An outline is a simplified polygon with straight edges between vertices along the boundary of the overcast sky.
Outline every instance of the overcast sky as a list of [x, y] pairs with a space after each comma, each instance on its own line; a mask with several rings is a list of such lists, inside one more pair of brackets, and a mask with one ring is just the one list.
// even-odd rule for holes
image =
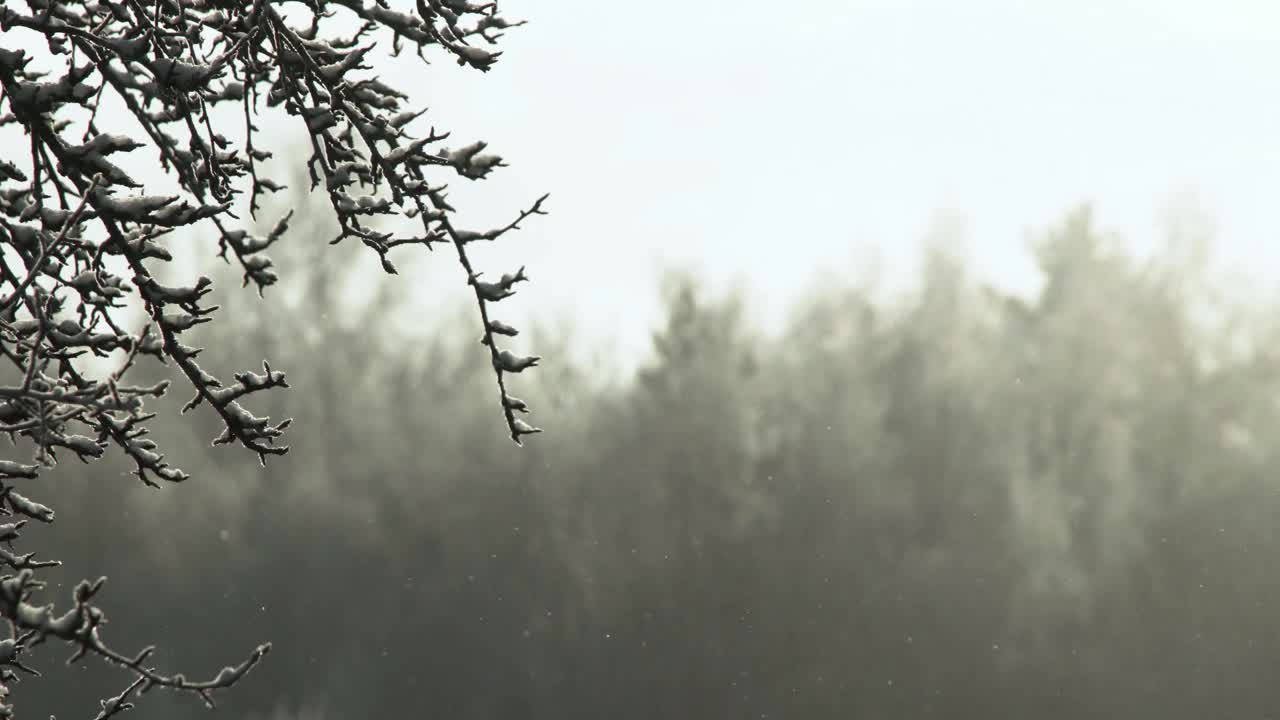
[[611, 323], [626, 343], [643, 342], [657, 306], [657, 270], [666, 264], [701, 269], [725, 287], [735, 278], [764, 304], [782, 302], [807, 288], [819, 267], [859, 272], [861, 252], [878, 249], [892, 285], [907, 277], [920, 242], [940, 217], [961, 220], [973, 262], [985, 278], [1026, 291], [1037, 284], [1025, 241], [1085, 200], [1095, 205], [1101, 224], [1147, 249], [1155, 243], [1171, 208], [1189, 205], [1214, 219], [1218, 260], [1274, 286], [1280, 265], [1280, 4], [1263, 0], [883, 0], [818, 0], [792, 5], [745, 0], [682, 3], [677, 14], [647, 4], [571, 0], [506, 2], [506, 14], [531, 20], [506, 38], [506, 55], [486, 77], [439, 63], [423, 75], [422, 88], [438, 119], [490, 142], [512, 162], [466, 208], [481, 227], [543, 190], [552, 191], [551, 214], [493, 256], [498, 264], [527, 263], [533, 279], [521, 308], [536, 314], [567, 307], [593, 327]]
[[[878, 251], [890, 287], [908, 278], [920, 242], [938, 222], [963, 227], [969, 253], [982, 276], [1014, 289], [1033, 290], [1038, 280], [1025, 248], [1029, 233], [1040, 232], [1082, 201], [1093, 203], [1102, 225], [1143, 247], [1153, 246], [1171, 207], [1194, 207], [1215, 220], [1217, 258], [1273, 287], [1280, 271], [1280, 37], [1280, 4], [1266, 0], [814, 0], [802, 3], [715, 0], [671, 5], [575, 0], [502, 0], [505, 14], [531, 21], [504, 39], [505, 55], [487, 76], [440, 59], [428, 69], [410, 63], [384, 69], [433, 109], [427, 117], [462, 141], [485, 139], [512, 164], [487, 181], [455, 190], [464, 226], [488, 229], [548, 190], [552, 212], [480, 256], [480, 265], [495, 274], [525, 263], [533, 281], [503, 307], [505, 317], [550, 319], [568, 313], [591, 331], [606, 331], [630, 349], [643, 346], [657, 317], [660, 268], [681, 266], [704, 272], [720, 289], [735, 283], [751, 291], [765, 323], [776, 323], [779, 306], [811, 285], [817, 269], [866, 274], [868, 251]], [[454, 260], [436, 253], [427, 278], [398, 280], [419, 289], [423, 309], [464, 291]]]

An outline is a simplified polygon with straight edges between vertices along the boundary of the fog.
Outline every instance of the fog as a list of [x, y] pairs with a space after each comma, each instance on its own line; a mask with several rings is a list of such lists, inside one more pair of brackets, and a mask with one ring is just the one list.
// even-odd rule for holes
[[[1273, 682], [1276, 532], [1280, 378], [1275, 305], [1234, 301], [1183, 234], [1151, 258], [1133, 258], [1083, 207], [1047, 223], [1029, 247], [1046, 281], [1030, 300], [983, 283], [942, 231], [926, 246], [916, 290], [879, 302], [867, 285], [830, 273], [815, 275], [778, 332], [765, 332], [747, 308], [746, 291], [714, 292], [696, 272], [669, 273], [657, 287], [664, 309], [636, 374], [604, 373], [569, 359], [585, 333], [551, 316], [525, 341], [548, 359], [518, 387], [549, 431], [517, 450], [505, 437], [465, 303], [436, 310], [451, 320], [429, 337], [409, 336], [384, 319], [408, 312], [416, 300], [392, 285], [360, 300], [362, 247], [290, 243], [276, 254], [284, 280], [263, 299], [236, 287], [236, 273], [214, 267], [225, 319], [198, 335], [206, 367], [221, 374], [268, 356], [294, 386], [260, 410], [296, 419], [291, 452], [263, 469], [237, 452], [207, 446], [217, 421], [201, 413], [157, 427], [156, 438], [195, 478], [157, 491], [141, 486], [118, 460], [81, 469], [65, 464], [45, 492], [60, 513], [44, 551], [67, 562], [53, 580], [109, 575], [107, 640], [161, 643], [155, 662], [196, 672], [222, 666], [264, 639], [277, 648], [251, 676], [218, 698], [223, 716], [309, 718], [379, 715], [490, 717], [1147, 717], [1264, 716], [1278, 699]], [[66, 716], [117, 690], [121, 672], [92, 664], [66, 669], [44, 654], [44, 678], [22, 682], [23, 703]], [[193, 698], [154, 692], [133, 712], [139, 717], [206, 717]], [[322, 212], [306, 212], [300, 237], [329, 236]]]
[[[687, 4], [675, 15], [613, 2], [506, 0], [503, 14], [529, 22], [503, 36], [503, 59], [484, 75], [442, 59], [425, 68], [410, 56], [375, 68], [388, 77], [411, 77], [412, 105], [431, 108], [424, 121], [465, 141], [484, 139], [511, 164], [480, 184], [453, 183], [451, 195], [466, 220], [486, 229], [548, 191], [552, 213], [480, 256], [483, 265], [526, 266], [538, 282], [504, 308], [516, 322], [570, 316], [586, 334], [621, 348], [620, 361], [633, 371], [661, 314], [659, 278], [670, 269], [694, 269], [716, 289], [747, 288], [752, 312], [772, 332], [781, 328], [789, 302], [803, 295], [815, 271], [825, 269], [876, 280], [882, 293], [901, 292], [918, 278], [921, 244], [940, 224], [953, 228], [948, 241], [964, 247], [978, 277], [1028, 296], [1044, 281], [1026, 247], [1035, 232], [1081, 203], [1090, 203], [1100, 225], [1141, 256], [1160, 248], [1175, 217], [1196, 214], [1214, 229], [1211, 261], [1255, 291], [1269, 291], [1280, 270], [1280, 218], [1272, 209], [1280, 175], [1280, 75], [1264, 71], [1280, 63], [1280, 8], [1254, 0], [1043, 0], [1032, 4], [1013, 0], [815, 0], [796, 10], [754, 0]], [[413, 271], [413, 299], [423, 311], [455, 298], [460, 286], [451, 263], [427, 262]], [[141, 181], [167, 187], [153, 158], [138, 152], [120, 164]], [[297, 122], [276, 108], [258, 118], [263, 129], [297, 141]], [[107, 101], [100, 113], [127, 126], [120, 108]], [[240, 134], [244, 119], [229, 112], [224, 132]], [[35, 35], [17, 29], [9, 34], [21, 45]]]
[[[156, 642], [155, 664], [206, 677], [268, 639], [275, 649], [251, 675], [218, 697], [218, 716], [278, 720], [360, 717], [537, 718], [1139, 718], [1272, 717], [1280, 703], [1275, 670], [1280, 442], [1280, 250], [1280, 139], [1280, 10], [1259, 2], [920, 2], [700, 3], [669, 13], [623, 3], [504, 2], [506, 13], [531, 20], [506, 36], [502, 61], [485, 77], [441, 61], [424, 72], [420, 99], [440, 127], [487, 141], [512, 164], [482, 183], [454, 187], [457, 208], [479, 228], [497, 224], [547, 190], [551, 213], [476, 254], [482, 268], [528, 267], [532, 281], [501, 309], [526, 331], [513, 343], [545, 359], [516, 382], [546, 431], [512, 447], [494, 400], [493, 378], [456, 260], [444, 253], [397, 256], [400, 275], [386, 276], [366, 248], [324, 242], [335, 234], [326, 205], [294, 184], [261, 217], [298, 209], [293, 232], [271, 252], [282, 281], [260, 297], [197, 236], [181, 249], [174, 276], [212, 275], [221, 313], [190, 336], [206, 349], [200, 361], [220, 377], [269, 359], [293, 386], [254, 407], [262, 415], [293, 418], [290, 453], [262, 468], [242, 451], [210, 446], [219, 422], [200, 409], [179, 419], [180, 395], [159, 402], [155, 439], [193, 479], [157, 490], [141, 486], [118, 457], [84, 467], [64, 462], [40, 490], [59, 522], [30, 531], [64, 566], [48, 573], [53, 601], [79, 579], [107, 574], [105, 638], [128, 651]], [[124, 686], [125, 672], [44, 652], [32, 661], [47, 675], [15, 686], [20, 708], [77, 718]], [[137, 718], [211, 717], [196, 698], [153, 690], [130, 712]], [[287, 161], [294, 140], [280, 118], [267, 120]]]
[[[762, 2], [694, 3], [673, 16], [618, 4], [567, 0], [551, 4], [512, 3], [510, 11], [531, 23], [510, 35], [507, 59], [481, 80], [457, 68], [437, 66], [429, 102], [444, 125], [468, 128], [508, 154], [513, 166], [472, 192], [477, 215], [489, 218], [550, 190], [553, 210], [501, 257], [539, 271], [538, 312], [550, 303], [573, 312], [583, 324], [639, 350], [660, 313], [655, 278], [668, 266], [695, 267], [719, 289], [748, 286], [756, 315], [774, 329], [820, 267], [866, 275], [873, 264], [886, 292], [905, 289], [918, 277], [920, 243], [940, 221], [964, 227], [951, 241], [966, 244], [976, 274], [1004, 288], [1032, 294], [1043, 280], [1025, 246], [1033, 234], [1080, 202], [1090, 202], [1101, 225], [1142, 255], [1161, 247], [1171, 215], [1198, 210], [1215, 226], [1213, 261], [1264, 288], [1280, 271], [1280, 220], [1272, 210], [1280, 176], [1280, 77], [1260, 70], [1280, 63], [1280, 11], [1268, 3], [1129, 0], [812, 2], [793, 9]], [[606, 273], [615, 291], [582, 303], [578, 287]]]

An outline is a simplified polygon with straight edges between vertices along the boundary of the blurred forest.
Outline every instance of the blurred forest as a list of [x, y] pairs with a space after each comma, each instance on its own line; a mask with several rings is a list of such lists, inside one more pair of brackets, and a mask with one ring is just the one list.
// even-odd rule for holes
[[[823, 277], [779, 337], [758, 331], [741, 296], [707, 297], [694, 277], [672, 277], [651, 360], [633, 377], [612, 380], [567, 362], [568, 333], [543, 332], [528, 344], [548, 359], [513, 391], [538, 409], [547, 432], [516, 450], [503, 432], [470, 313], [420, 343], [400, 340], [387, 318], [407, 311], [390, 282], [356, 302], [344, 291], [362, 248], [301, 242], [328, 233], [297, 231], [274, 254], [290, 304], [261, 301], [231, 273], [216, 270], [223, 321], [202, 327], [203, 362], [219, 374], [266, 359], [287, 372], [293, 390], [272, 394], [260, 414], [295, 418], [291, 452], [262, 470], [241, 452], [208, 446], [217, 429], [205, 412], [176, 419], [183, 393], [167, 399], [155, 437], [193, 481], [149, 491], [119, 462], [61, 466], [41, 493], [60, 514], [41, 541], [48, 555], [65, 560], [47, 599], [61, 603], [76, 579], [106, 574], [107, 637], [127, 652], [156, 641], [156, 665], [208, 675], [266, 639], [276, 647], [263, 666], [220, 700], [216, 716], [270, 720], [364, 717], [652, 720], [656, 718], [1265, 718], [1280, 714], [1280, 572], [1280, 484], [1280, 308], [1233, 301], [1197, 254], [1197, 240], [1172, 231], [1167, 251], [1148, 261], [1126, 255], [1081, 209], [1034, 243], [1045, 286], [1033, 301], [982, 286], [942, 241], [931, 246], [917, 291], [879, 303], [866, 288]], [[129, 681], [126, 674], [94, 662], [65, 668], [58, 653], [41, 654], [43, 678], [22, 681], [14, 693], [27, 710], [84, 718]], [[131, 713], [137, 718], [214, 718], [194, 698], [155, 691]]]

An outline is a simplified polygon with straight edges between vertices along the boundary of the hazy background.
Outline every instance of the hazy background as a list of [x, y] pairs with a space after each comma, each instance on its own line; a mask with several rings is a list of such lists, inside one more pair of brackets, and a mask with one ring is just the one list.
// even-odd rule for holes
[[[1280, 63], [1280, 6], [1258, 0], [1102, 0], [1022, 2], [1018, 0], [817, 0], [796, 8], [755, 1], [684, 3], [677, 14], [622, 2], [509, 2], [510, 12], [531, 22], [506, 38], [507, 55], [486, 78], [442, 62], [430, 73], [429, 101], [439, 121], [488, 139], [514, 163], [474, 192], [477, 223], [549, 190], [554, 211], [501, 252], [542, 279], [522, 308], [566, 307], [587, 327], [612, 332], [629, 348], [642, 348], [658, 309], [654, 266], [692, 266], [719, 289], [737, 282], [751, 290], [754, 315], [774, 329], [818, 267], [862, 274], [876, 255], [885, 289], [908, 287], [917, 276], [920, 240], [941, 222], [962, 227], [948, 242], [967, 245], [975, 272], [1002, 287], [1030, 294], [1043, 282], [1024, 246], [1030, 235], [1080, 201], [1092, 202], [1101, 226], [1143, 254], [1157, 247], [1172, 216], [1199, 209], [1212, 221], [1216, 262], [1265, 285], [1280, 273], [1280, 217], [1272, 211], [1280, 178], [1280, 76], [1265, 70]], [[613, 293], [597, 292], [585, 303], [580, 288], [608, 272]]]
[[[449, 319], [441, 333], [412, 343], [385, 320], [416, 306], [394, 289], [342, 304], [360, 279], [358, 246], [287, 242], [276, 256], [287, 278], [266, 303], [235, 287], [235, 271], [218, 272], [223, 322], [202, 326], [203, 364], [220, 375], [268, 356], [294, 385], [254, 411], [296, 419], [291, 453], [263, 470], [235, 449], [208, 447], [218, 422], [204, 413], [157, 424], [156, 438], [196, 479], [157, 491], [142, 487], [116, 458], [91, 466], [66, 465], [40, 496], [59, 511], [56, 525], [35, 529], [43, 551], [68, 563], [50, 575], [56, 599], [79, 577], [107, 574], [108, 639], [127, 649], [159, 641], [155, 663], [207, 675], [267, 638], [276, 644], [264, 665], [220, 699], [222, 716], [259, 718], [432, 717], [466, 718], [727, 717], [1161, 718], [1272, 717], [1280, 698], [1273, 671], [1280, 652], [1276, 465], [1280, 458], [1280, 304], [1226, 302], [1185, 236], [1147, 262], [1118, 251], [1085, 210], [1058, 217], [1033, 245], [1046, 287], [1030, 302], [982, 285], [941, 235], [927, 246], [916, 291], [877, 303], [863, 284], [827, 276], [796, 302], [777, 336], [763, 334], [737, 294], [708, 293], [697, 274], [668, 275], [659, 327], [638, 373], [613, 378], [566, 359], [584, 335], [551, 320], [525, 340], [549, 359], [516, 386], [549, 431], [516, 450], [504, 436], [466, 300], [435, 309]], [[22, 704], [72, 718], [127, 683], [123, 673], [92, 662], [68, 671], [48, 652], [38, 665], [50, 675], [17, 688]], [[157, 691], [134, 711], [139, 718], [208, 717], [195, 699]], [[316, 211], [302, 214], [298, 237], [328, 237]], [[178, 392], [159, 408], [167, 419], [184, 398]]]
[[[158, 642], [157, 664], [204, 677], [266, 639], [276, 647], [260, 669], [220, 699], [222, 717], [707, 718], [1268, 718], [1280, 715], [1280, 598], [1277, 463], [1280, 458], [1280, 257], [1273, 201], [1280, 182], [1280, 10], [1262, 2], [921, 2], [701, 3], [662, 13], [643, 6], [570, 1], [503, 5], [532, 23], [508, 35], [503, 60], [485, 77], [440, 60], [417, 83], [437, 125], [488, 141], [513, 164], [486, 182], [454, 189], [466, 225], [487, 229], [547, 190], [553, 213], [482, 253], [478, 264], [496, 273], [525, 263], [533, 280], [499, 314], [528, 328], [515, 345], [545, 356], [544, 367], [515, 379], [545, 433], [517, 451], [505, 438], [473, 310], [452, 256], [396, 257], [403, 274], [386, 279], [361, 247], [328, 245], [327, 211], [314, 208], [273, 255], [284, 280], [261, 300], [212, 259], [212, 243], [192, 238], [185, 269], [215, 273], [222, 320], [194, 331], [219, 375], [270, 359], [294, 384], [254, 412], [294, 418], [291, 453], [264, 470], [237, 450], [208, 448], [217, 423], [202, 412], [158, 425], [157, 439], [195, 480], [157, 492], [141, 487], [120, 462], [64, 467], [40, 496], [60, 512], [41, 552], [64, 560], [56, 600], [80, 577], [107, 574], [108, 637], [127, 649]], [[66, 671], [46, 652], [47, 677], [17, 687], [18, 707], [81, 718], [128, 679], [95, 663]], [[157, 692], [133, 711], [140, 718], [208, 716], [195, 699]]]

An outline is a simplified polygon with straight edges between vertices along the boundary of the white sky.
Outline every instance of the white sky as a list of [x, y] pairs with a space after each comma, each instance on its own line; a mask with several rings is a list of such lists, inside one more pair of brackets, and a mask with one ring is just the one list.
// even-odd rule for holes
[[646, 4], [572, 0], [507, 2], [506, 14], [531, 20], [506, 38], [507, 53], [488, 76], [433, 67], [422, 83], [437, 116], [490, 141], [513, 165], [480, 190], [473, 217], [489, 219], [546, 189], [554, 212], [498, 254], [500, 263], [528, 263], [533, 278], [522, 306], [535, 316], [567, 307], [590, 326], [612, 325], [624, 344], [643, 343], [657, 307], [657, 268], [666, 263], [703, 269], [725, 286], [735, 278], [754, 293], [768, 322], [779, 314], [768, 310], [809, 287], [819, 267], [859, 272], [856, 261], [869, 247], [880, 251], [892, 285], [907, 276], [920, 242], [940, 211], [963, 217], [969, 252], [982, 275], [1008, 287], [1031, 290], [1037, 281], [1025, 242], [1083, 200], [1093, 202], [1102, 225], [1147, 249], [1158, 240], [1162, 223], [1175, 202], [1193, 205], [1215, 220], [1217, 259], [1275, 288], [1280, 266], [1280, 4], [1263, 0], [913, 0], [816, 0], [792, 5], [745, 0], [684, 3], [676, 14]]
[[[891, 287], [908, 277], [921, 240], [939, 215], [963, 218], [969, 253], [981, 275], [1007, 287], [1032, 290], [1037, 280], [1025, 242], [1083, 200], [1093, 202], [1102, 225], [1146, 248], [1156, 242], [1164, 216], [1175, 201], [1192, 204], [1216, 222], [1218, 259], [1273, 288], [1280, 277], [1280, 213], [1273, 211], [1280, 189], [1280, 4], [1266, 0], [814, 0], [802, 3], [709, 0], [672, 6], [592, 0], [502, 0], [506, 16], [531, 20], [504, 38], [505, 56], [486, 76], [441, 59], [429, 68], [405, 63], [385, 70], [432, 109], [429, 119], [462, 141], [485, 139], [512, 164], [484, 183], [454, 188], [464, 225], [483, 229], [499, 224], [542, 192], [551, 191], [551, 216], [536, 218], [478, 259], [494, 275], [526, 263], [532, 279], [498, 316], [518, 322], [572, 315], [587, 331], [604, 331], [627, 348], [642, 348], [658, 316], [660, 267], [690, 267], [704, 272], [723, 288], [734, 282], [750, 290], [766, 324], [775, 324], [782, 304], [810, 286], [821, 268], [864, 274], [868, 250], [880, 253]], [[426, 279], [400, 278], [416, 289], [424, 312], [464, 292], [456, 264], [447, 253], [436, 253]]]

